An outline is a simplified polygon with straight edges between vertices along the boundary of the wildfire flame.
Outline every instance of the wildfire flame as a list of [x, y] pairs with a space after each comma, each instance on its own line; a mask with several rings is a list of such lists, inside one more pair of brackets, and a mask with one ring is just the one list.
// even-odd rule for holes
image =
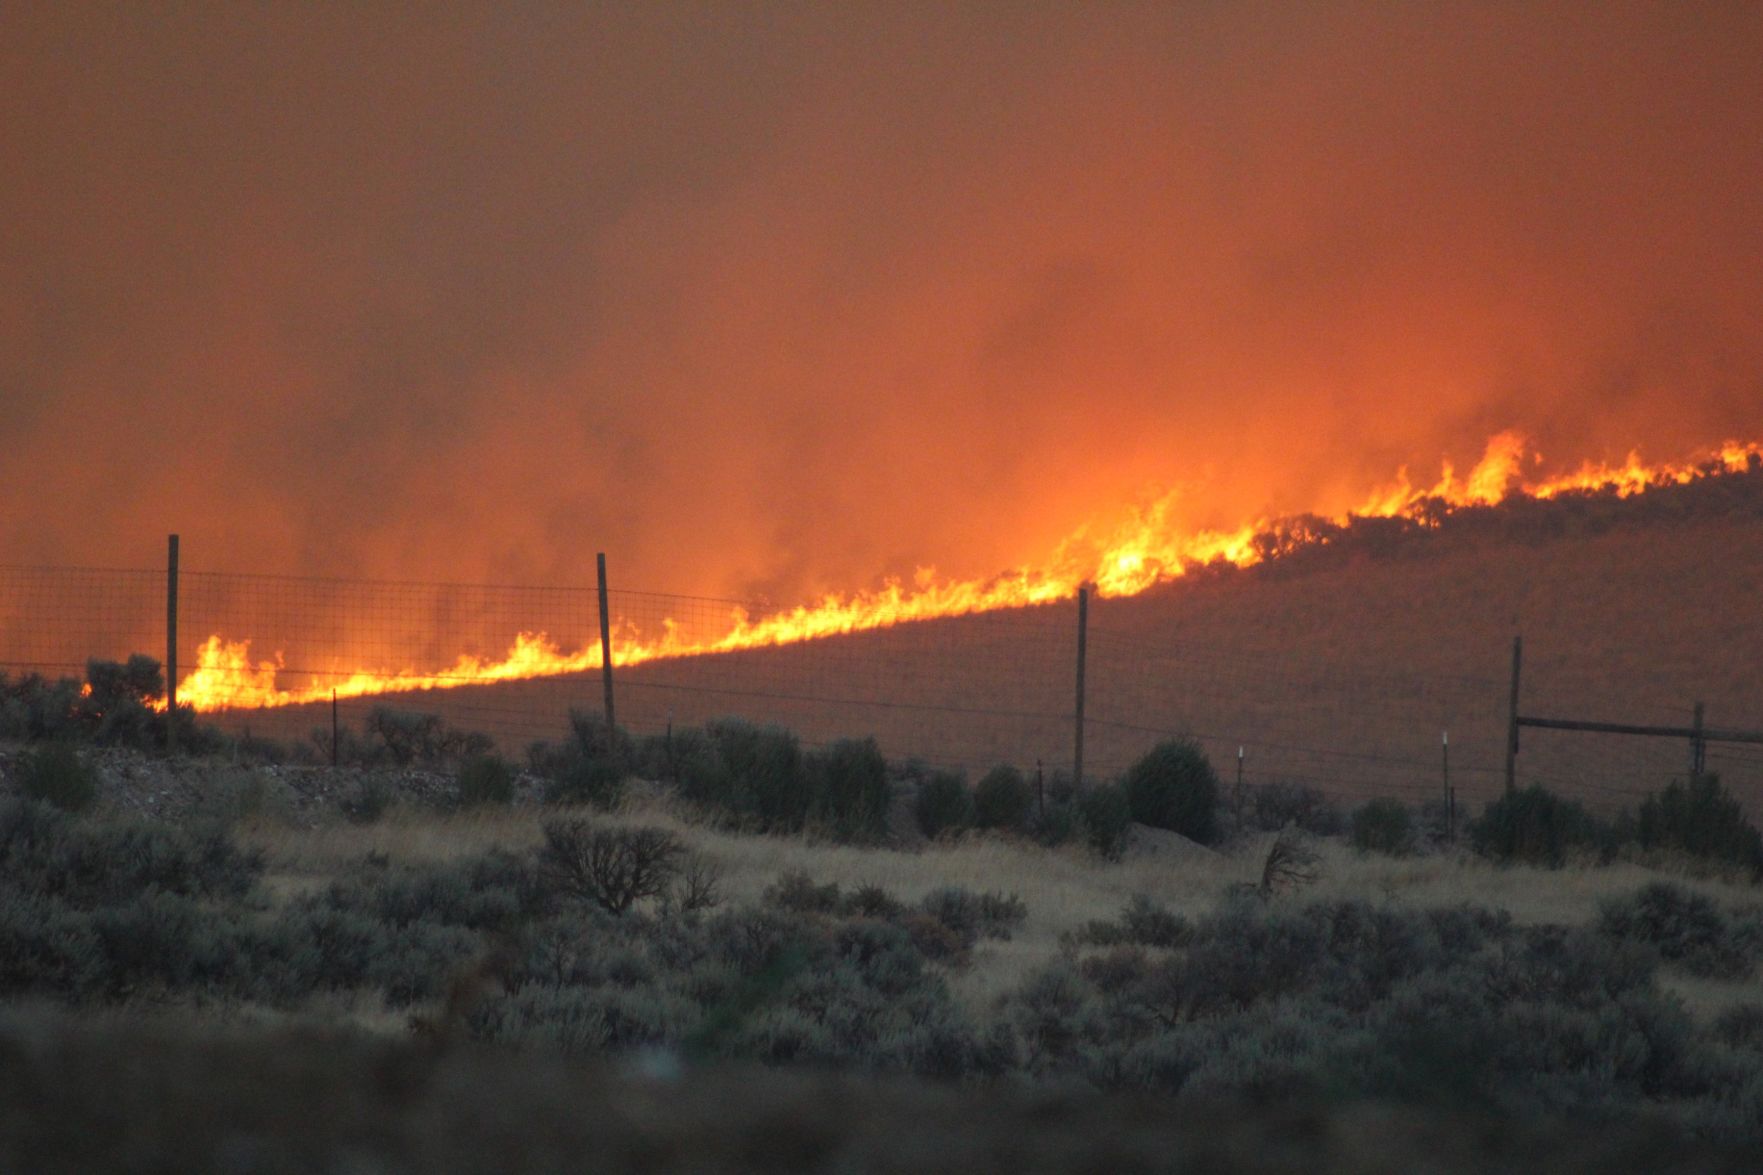
[[[1097, 541], [1084, 529], [1063, 542], [1043, 568], [1020, 567], [985, 580], [945, 581], [925, 567], [908, 584], [893, 579], [876, 591], [827, 595], [817, 601], [758, 618], [739, 608], [731, 610], [727, 632], [709, 640], [684, 638], [671, 621], [656, 638], [626, 628], [612, 639], [615, 664], [632, 665], [664, 658], [705, 655], [798, 642], [917, 621], [1070, 599], [1086, 583], [1103, 596], [1129, 596], [1185, 574], [1193, 567], [1222, 561], [1246, 568], [1265, 558], [1256, 542], [1277, 520], [1264, 516], [1230, 531], [1182, 531], [1174, 520], [1179, 495], [1170, 492]], [[600, 642], [566, 652], [542, 632], [520, 632], [506, 655], [497, 661], [466, 654], [440, 670], [343, 669], [322, 685], [293, 689], [278, 686], [284, 658], [251, 660], [249, 640], [230, 641], [214, 634], [199, 648], [197, 668], [178, 683], [178, 701], [200, 711], [299, 704], [338, 698], [462, 686], [580, 672], [601, 667]], [[1479, 463], [1462, 479], [1446, 461], [1438, 481], [1430, 487], [1415, 486], [1405, 468], [1355, 510], [1327, 519], [1344, 525], [1352, 517], [1417, 517], [1437, 503], [1449, 508], [1497, 504], [1513, 493], [1549, 500], [1572, 492], [1606, 492], [1625, 497], [1715, 474], [1743, 472], [1763, 461], [1763, 443], [1730, 441], [1687, 462], [1648, 465], [1633, 451], [1620, 466], [1587, 462], [1571, 473], [1527, 479], [1524, 465], [1540, 461], [1521, 433], [1508, 430], [1491, 438]]]

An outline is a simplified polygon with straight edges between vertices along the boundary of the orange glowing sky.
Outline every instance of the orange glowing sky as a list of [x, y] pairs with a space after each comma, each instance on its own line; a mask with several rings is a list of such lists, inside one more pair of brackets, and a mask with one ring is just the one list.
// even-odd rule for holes
[[1044, 559], [1079, 528], [1110, 534], [1156, 502], [1167, 531], [1233, 530], [1271, 514], [1356, 509], [1401, 466], [1430, 483], [1444, 459], [1468, 471], [1502, 430], [1522, 432], [1552, 473], [1763, 437], [1763, 111], [1755, 76], [1763, 7], [1755, 4], [1265, 4], [443, 5], [412, 12], [319, 7], [25, 3], [0, 9], [0, 390], [0, 540], [9, 562], [153, 566], [174, 529], [193, 568], [391, 578], [586, 584], [603, 549], [621, 586], [797, 602], [935, 568], [956, 583]]

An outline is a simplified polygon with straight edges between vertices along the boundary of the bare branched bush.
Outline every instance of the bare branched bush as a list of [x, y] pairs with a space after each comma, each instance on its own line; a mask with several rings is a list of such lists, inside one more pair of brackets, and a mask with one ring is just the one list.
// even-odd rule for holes
[[667, 897], [671, 908], [682, 914], [690, 914], [714, 909], [722, 903], [723, 896], [721, 892], [722, 871], [711, 861], [699, 854], [694, 853], [687, 855], [678, 869], [674, 884]]
[[679, 874], [685, 847], [674, 834], [658, 828], [597, 828], [584, 819], [549, 820], [542, 826], [546, 842], [539, 854], [545, 879], [568, 895], [593, 902], [611, 914], [623, 915], [639, 900], [662, 897]]
[[1264, 865], [1258, 891], [1264, 897], [1294, 891], [1315, 881], [1318, 876], [1318, 856], [1295, 827], [1289, 826], [1281, 831], [1270, 847]]

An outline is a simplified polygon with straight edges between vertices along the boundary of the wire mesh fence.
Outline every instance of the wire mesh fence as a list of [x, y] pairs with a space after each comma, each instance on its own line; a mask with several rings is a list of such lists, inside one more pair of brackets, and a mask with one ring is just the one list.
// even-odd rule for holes
[[[565, 734], [570, 710], [601, 711], [600, 607], [597, 589], [350, 580], [183, 571], [179, 577], [177, 656], [180, 700], [223, 729], [314, 749], [328, 746], [333, 723], [359, 732], [376, 706], [439, 714], [448, 724], [490, 735], [507, 754]], [[1228, 789], [1276, 783], [1310, 786], [1346, 804], [1386, 795], [1417, 804], [1445, 798], [1447, 783], [1465, 806], [1493, 798], [1503, 786], [1509, 695], [1500, 649], [1478, 650], [1470, 673], [1423, 658], [1395, 673], [1374, 644], [1255, 645], [1252, 633], [1194, 634], [1173, 629], [1136, 603], [1093, 601], [1086, 631], [1086, 778], [1116, 777], [1158, 740], [1180, 735], [1200, 741]], [[653, 734], [727, 715], [786, 726], [811, 746], [850, 736], [875, 736], [886, 754], [977, 773], [1003, 762], [1056, 774], [1073, 768], [1078, 618], [1071, 602], [909, 623], [800, 642], [689, 655], [769, 616], [754, 602], [614, 589], [607, 592], [618, 723], [635, 734]], [[167, 652], [166, 571], [0, 567], [0, 673], [81, 676], [88, 659]], [[1518, 782], [1543, 784], [1601, 807], [1629, 804], [1689, 769], [1689, 751], [1682, 743], [1525, 730]], [[1527, 711], [1599, 709], [1612, 720], [1684, 724], [1691, 709], [1668, 676], [1631, 683], [1602, 681], [1584, 656], [1541, 656], [1527, 666]], [[1749, 805], [1763, 794], [1763, 746], [1710, 745], [1706, 760]], [[1708, 698], [1710, 713], [1738, 726], [1750, 697]], [[223, 693], [234, 705], [207, 709]]]

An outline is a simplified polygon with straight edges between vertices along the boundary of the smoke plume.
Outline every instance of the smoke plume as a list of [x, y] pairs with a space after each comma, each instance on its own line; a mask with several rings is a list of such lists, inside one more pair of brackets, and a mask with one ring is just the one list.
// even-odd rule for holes
[[622, 587], [794, 599], [928, 566], [962, 577], [1037, 561], [1077, 527], [1179, 486], [1180, 525], [1229, 527], [1264, 512], [1347, 508], [1404, 464], [1429, 481], [1443, 458], [1472, 465], [1490, 434], [1515, 427], [1561, 465], [1763, 435], [1763, 108], [1755, 87], [1763, 8], [1753, 4], [555, 4], [422, 7], [27, 3], [0, 12], [0, 452], [3, 561], [152, 566], [176, 529], [191, 567], [401, 578], [586, 584], [603, 549]]

